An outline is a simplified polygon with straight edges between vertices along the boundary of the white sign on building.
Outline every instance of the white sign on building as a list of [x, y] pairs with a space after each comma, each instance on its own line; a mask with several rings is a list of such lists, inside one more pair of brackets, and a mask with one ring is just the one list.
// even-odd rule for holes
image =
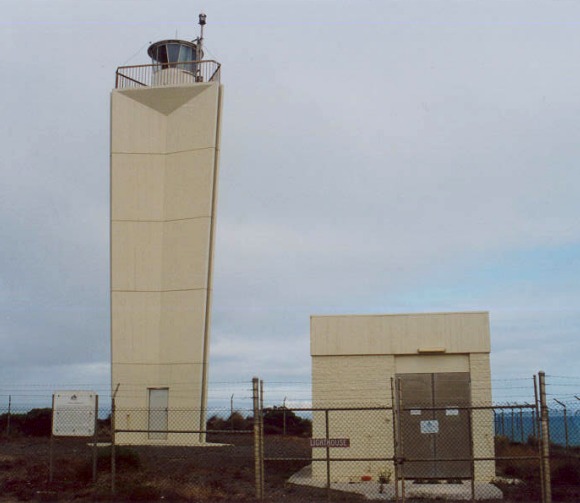
[[83, 437], [94, 436], [98, 401], [96, 392], [86, 391], [60, 391], [53, 394], [52, 434], [55, 436], [76, 436]]

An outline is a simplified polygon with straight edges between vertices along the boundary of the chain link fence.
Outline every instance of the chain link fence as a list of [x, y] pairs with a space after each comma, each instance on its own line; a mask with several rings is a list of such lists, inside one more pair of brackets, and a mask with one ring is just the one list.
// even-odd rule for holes
[[553, 400], [554, 405], [550, 407], [549, 414], [550, 458], [552, 489], [554, 500], [567, 501], [580, 501], [580, 400], [574, 396], [570, 401]]
[[131, 498], [138, 493], [142, 499], [155, 500], [161, 498], [171, 501], [210, 501], [243, 499], [254, 494], [253, 449], [253, 411], [238, 411], [228, 417], [225, 410], [209, 410], [206, 430], [200, 430], [191, 426], [198, 424], [200, 410], [158, 410], [116, 409], [112, 456], [113, 466], [111, 491], [120, 499]]
[[[51, 408], [12, 408], [0, 410], [0, 492], [3, 496], [25, 501], [36, 499], [52, 499], [58, 494], [76, 494], [80, 498], [91, 498], [97, 494], [109, 495], [110, 475], [103, 463], [110, 463], [111, 430], [110, 425], [110, 409], [98, 409], [95, 434], [89, 437], [60, 437], [51, 435], [52, 413]], [[75, 410], [70, 410], [70, 418], [74, 421]], [[105, 445], [109, 446], [108, 457], [103, 451]], [[86, 414], [86, 410], [78, 411], [79, 415]]]
[[375, 500], [414, 501], [425, 497], [451, 501], [580, 501], [580, 400], [533, 403], [475, 404], [455, 400], [445, 405], [423, 402], [393, 392], [383, 404], [354, 403], [319, 407], [264, 404], [263, 386], [256, 380], [253, 387], [253, 407], [239, 410], [220, 408], [205, 411], [206, 429], [198, 430], [200, 410], [98, 409], [95, 436], [61, 437], [51, 435], [52, 409], [0, 408], [0, 491], [4, 497], [21, 500], [74, 499], [200, 501], [362, 501]]
[[[263, 498], [275, 500], [297, 495], [309, 501], [354, 501], [358, 499], [412, 500], [419, 498], [454, 500], [499, 500], [513, 498], [525, 501], [541, 501], [540, 455], [538, 438], [530, 437], [523, 443], [512, 442], [494, 432], [494, 408], [489, 406], [434, 408], [430, 406], [399, 410], [388, 407], [359, 407], [345, 408], [274, 408], [264, 409], [264, 477]], [[286, 416], [286, 434], [281, 430], [282, 415]]]
[[[265, 499], [300, 498], [310, 501], [343, 501], [376, 500], [411, 501], [429, 499], [452, 501], [580, 501], [580, 482], [579, 437], [574, 436], [573, 415], [547, 409], [545, 391], [536, 403], [469, 403], [468, 394], [447, 394], [440, 404], [436, 400], [422, 401], [418, 393], [408, 393], [405, 398], [402, 389], [393, 384], [392, 396], [382, 400], [388, 405], [368, 407], [368, 403], [349, 403], [348, 407], [303, 408], [277, 407], [263, 409], [261, 435], [264, 446], [262, 483], [257, 495]], [[303, 428], [290, 432], [286, 421], [311, 424], [311, 428]], [[454, 386], [444, 385], [443, 390], [458, 389]]]

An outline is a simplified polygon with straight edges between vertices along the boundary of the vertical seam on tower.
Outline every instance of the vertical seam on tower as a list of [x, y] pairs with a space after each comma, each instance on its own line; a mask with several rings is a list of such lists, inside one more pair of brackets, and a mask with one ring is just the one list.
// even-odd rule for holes
[[[217, 202], [217, 189], [219, 166], [219, 160], [221, 132], [222, 86], [218, 84], [217, 110], [215, 140], [214, 168], [212, 190], [212, 207], [210, 225], [210, 237], [209, 244], [210, 248], [208, 269], [204, 333], [202, 355], [201, 404], [200, 419], [200, 431], [205, 431], [205, 411], [207, 404], [207, 384], [208, 372], [210, 320], [211, 316], [211, 301], [213, 285], [213, 258], [215, 233]], [[200, 438], [203, 434], [204, 433], [200, 433]]]

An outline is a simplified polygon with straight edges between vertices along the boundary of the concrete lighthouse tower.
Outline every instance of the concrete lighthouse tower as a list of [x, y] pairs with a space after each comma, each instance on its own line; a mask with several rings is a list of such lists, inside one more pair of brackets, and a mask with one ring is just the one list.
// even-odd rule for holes
[[[118, 68], [111, 103], [111, 329], [112, 385], [115, 396], [115, 426], [117, 430], [142, 430], [138, 433], [118, 432], [116, 442], [131, 444], [192, 444], [203, 442], [207, 388], [211, 304], [222, 90], [219, 63], [203, 59], [202, 40], [205, 17], [202, 13], [200, 20], [202, 35], [194, 41], [165, 40], [152, 44], [148, 51], [153, 64]], [[192, 430], [199, 433], [171, 433]]]

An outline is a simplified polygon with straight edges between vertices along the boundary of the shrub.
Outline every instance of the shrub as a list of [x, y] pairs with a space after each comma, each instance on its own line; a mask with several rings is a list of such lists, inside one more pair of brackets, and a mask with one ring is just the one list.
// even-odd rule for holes
[[207, 431], [216, 430], [251, 430], [253, 427], [253, 418], [249, 416], [244, 418], [242, 414], [236, 411], [234, 411], [229, 417], [225, 419], [215, 415], [211, 416], [207, 421]]
[[41, 409], [33, 409], [30, 411], [23, 417], [20, 429], [24, 435], [37, 437], [44, 436], [50, 436], [51, 430], [51, 424], [52, 410], [49, 408], [43, 408]]
[[312, 425], [310, 420], [298, 416], [291, 410], [284, 407], [275, 407], [264, 409], [264, 415], [263, 419], [264, 423], [264, 432], [267, 434], [279, 434], [284, 432], [284, 420], [286, 424], [286, 434], [306, 436], [311, 435]]
[[207, 425], [206, 426], [207, 430], [222, 430], [226, 428], [226, 424], [224, 419], [216, 415], [212, 415], [207, 421]]
[[226, 429], [241, 430], [246, 429], [247, 424], [246, 423], [246, 419], [238, 412], [234, 411], [229, 417], [226, 421]]
[[552, 480], [552, 484], [559, 486], [576, 486], [580, 485], [580, 460], [576, 459], [571, 459], [555, 463], [553, 461]]

